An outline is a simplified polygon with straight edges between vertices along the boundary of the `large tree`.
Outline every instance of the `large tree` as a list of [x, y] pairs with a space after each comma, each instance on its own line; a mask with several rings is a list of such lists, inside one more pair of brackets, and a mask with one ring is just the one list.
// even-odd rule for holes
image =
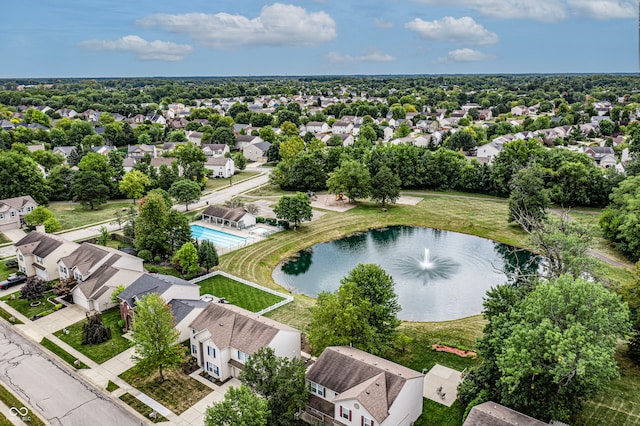
[[119, 183], [119, 187], [120, 191], [132, 199], [132, 200], [135, 205], [136, 200], [144, 196], [145, 188], [150, 185], [150, 181], [147, 175], [137, 170], [132, 170], [126, 173], [125, 173], [122, 179]]
[[42, 204], [48, 202], [49, 192], [49, 188], [46, 184], [42, 173], [33, 159], [14, 151], [9, 151], [5, 152], [0, 152], [0, 184], [0, 199], [12, 198], [30, 194], [37, 203]]
[[107, 202], [110, 192], [110, 188], [104, 182], [104, 180], [100, 173], [92, 170], [80, 170], [73, 176], [72, 190], [75, 199], [83, 205], [88, 207], [93, 210], [98, 206]]
[[200, 272], [199, 259], [197, 250], [190, 240], [182, 245], [180, 249], [175, 253], [172, 259], [174, 263], [178, 265], [180, 270], [184, 276], [188, 276], [193, 275]]
[[151, 193], [139, 204], [139, 214], [135, 221], [135, 243], [137, 251], [148, 250], [154, 255], [164, 256], [171, 251], [170, 244], [167, 237], [168, 209], [161, 194]]
[[278, 219], [283, 219], [293, 223], [294, 229], [303, 221], [310, 221], [312, 218], [312, 211], [310, 199], [305, 193], [298, 192], [293, 196], [283, 196], [273, 209]]
[[132, 360], [144, 371], [151, 371], [158, 368], [160, 382], [164, 381], [164, 371], [170, 369], [178, 367], [182, 362], [185, 355], [185, 348], [177, 342], [181, 334], [175, 327], [176, 320], [170, 308], [161, 296], [156, 293], [150, 293], [141, 297], [136, 303], [132, 326], [132, 338], [135, 350]]
[[28, 214], [24, 217], [24, 221], [30, 226], [34, 227], [37, 225], [44, 225], [46, 233], [52, 233], [58, 231], [62, 229], [61, 225], [52, 212], [43, 206], [38, 206]]
[[537, 222], [545, 219], [550, 202], [548, 191], [545, 187], [544, 179], [545, 175], [544, 171], [536, 162], [516, 172], [511, 181], [511, 192], [509, 198], [509, 211], [508, 222], [515, 222], [520, 215], [526, 215], [532, 218]]
[[599, 282], [577, 279], [566, 274], [553, 281], [538, 283], [530, 293], [520, 292], [507, 285], [502, 291], [494, 288], [485, 301], [485, 315], [489, 321], [483, 337], [478, 345], [484, 362], [461, 388], [461, 397], [466, 404], [482, 389], [487, 389], [489, 398], [522, 412], [544, 420], [554, 419], [565, 421], [580, 410], [582, 402], [594, 396], [619, 374], [615, 357], [616, 341], [629, 331], [629, 313], [619, 296], [607, 290]]
[[182, 145], [176, 148], [175, 153], [179, 164], [183, 170], [183, 177], [186, 179], [193, 180], [199, 183], [203, 181], [205, 174], [204, 164], [207, 160], [206, 156], [201, 149], [190, 142], [186, 145]]
[[199, 244], [197, 249], [199, 265], [204, 268], [208, 272], [214, 267], [218, 265], [219, 261], [219, 257], [215, 246], [212, 242], [207, 240], [202, 240]]
[[341, 285], [335, 293], [320, 292], [312, 314], [312, 318], [308, 333], [309, 343], [314, 354], [319, 354], [327, 346], [351, 344], [360, 349], [377, 354], [384, 353], [393, 343], [399, 321], [396, 316], [400, 309], [394, 289], [394, 280], [383, 269], [376, 265], [368, 264], [360, 264], [341, 280]]
[[238, 387], [230, 387], [225, 393], [224, 400], [207, 407], [204, 422], [205, 426], [266, 426], [269, 413], [267, 401], [260, 397], [252, 393], [250, 389], [244, 386]]
[[602, 214], [599, 221], [600, 228], [602, 229], [605, 237], [613, 241], [615, 247], [632, 261], [638, 261], [640, 258], [640, 175], [629, 177], [619, 184], [617, 188], [613, 190], [611, 197], [611, 203]]
[[358, 198], [364, 198], [369, 196], [371, 192], [371, 177], [367, 168], [360, 162], [356, 160], [346, 160], [341, 163], [340, 167], [330, 174], [327, 183], [328, 188], [330, 193], [337, 194], [342, 193], [346, 194], [350, 202]]
[[188, 211], [188, 207], [189, 203], [197, 202], [200, 198], [201, 194], [201, 188], [199, 183], [192, 180], [182, 179], [178, 180], [171, 185], [169, 192], [178, 202], [185, 204], [186, 211]]
[[371, 181], [371, 198], [376, 201], [380, 202], [383, 208], [389, 203], [394, 204], [399, 197], [401, 182], [399, 177], [392, 172], [386, 165], [382, 165], [373, 177]]
[[276, 356], [274, 350], [268, 347], [263, 347], [253, 354], [246, 363], [239, 377], [242, 383], [254, 392], [264, 398], [270, 411], [267, 424], [276, 426], [295, 425], [294, 414], [303, 408], [307, 400], [308, 396], [305, 380], [306, 367], [303, 361], [297, 358], [289, 358]]

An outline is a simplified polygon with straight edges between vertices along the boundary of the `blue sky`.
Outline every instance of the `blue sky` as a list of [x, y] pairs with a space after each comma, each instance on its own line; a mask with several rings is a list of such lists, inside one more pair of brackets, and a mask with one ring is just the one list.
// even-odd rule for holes
[[638, 5], [636, 0], [293, 0], [280, 3], [249, 0], [139, 0], [135, 1], [109, 0], [46, 0], [39, 2], [17, 1], [3, 7], [0, 29], [0, 78], [53, 77], [235, 76], [290, 75], [386, 74], [638, 72]]

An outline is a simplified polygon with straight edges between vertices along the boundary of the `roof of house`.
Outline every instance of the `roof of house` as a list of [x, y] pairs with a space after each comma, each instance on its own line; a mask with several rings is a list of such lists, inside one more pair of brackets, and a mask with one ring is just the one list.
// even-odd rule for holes
[[268, 345], [281, 330], [293, 331], [297, 330], [273, 320], [256, 314], [242, 308], [233, 305], [222, 303], [210, 303], [196, 319], [190, 324], [190, 328], [200, 331], [205, 331], [205, 336], [211, 339], [218, 348], [232, 347], [248, 354], [253, 354], [259, 349]]
[[201, 149], [208, 148], [208, 149], [213, 151], [220, 150], [224, 150], [229, 146], [225, 144], [202, 144], [201, 147]]
[[209, 157], [205, 163], [204, 162], [205, 165], [214, 166], [224, 166], [230, 161], [232, 161], [232, 159], [224, 157]]
[[463, 426], [511, 426], [515, 425], [522, 426], [542, 426], [548, 424], [531, 417], [491, 401], [474, 406], [470, 412]]
[[225, 208], [227, 207], [211, 205], [203, 211], [202, 215], [205, 215], [220, 218], [234, 222], [236, 222], [243, 218], [247, 213], [242, 207], [238, 207], [233, 209]]
[[33, 231], [14, 244], [15, 247], [24, 255], [34, 255], [43, 258], [47, 256], [63, 244], [68, 243], [75, 244], [63, 239], [63, 238], [49, 234]]
[[270, 148], [271, 145], [272, 144], [266, 141], [262, 141], [251, 145], [256, 147], [262, 151], [265, 152]]
[[236, 138], [236, 142], [251, 142], [255, 139], [259, 137], [251, 135], [238, 135]]
[[171, 308], [177, 324], [184, 320], [190, 312], [191, 313], [195, 309], [203, 309], [207, 306], [209, 302], [198, 300], [173, 299], [168, 303]]
[[25, 196], [17, 197], [0, 200], [0, 204], [5, 204], [11, 207], [18, 209], [23, 208], [26, 204], [31, 203], [38, 205], [30, 195]]
[[338, 393], [336, 401], [348, 399], [357, 399], [380, 424], [388, 415], [388, 411], [403, 387], [407, 379], [417, 378], [423, 375], [408, 368], [352, 347], [344, 346], [326, 348], [307, 373], [307, 379]]
[[86, 243], [81, 245], [68, 255], [58, 260], [64, 264], [64, 265], [70, 268], [76, 267], [80, 274], [85, 275], [101, 260], [105, 258], [109, 253], [101, 247], [91, 244]]
[[128, 303], [132, 308], [134, 305], [136, 300], [149, 293], [156, 293], [161, 295], [173, 285], [191, 286], [195, 286], [197, 285], [190, 282], [173, 276], [158, 274], [144, 274], [130, 284], [123, 292], [119, 294], [118, 298]]
[[160, 157], [156, 158], [152, 158], [149, 164], [153, 167], [159, 167], [162, 165], [166, 165], [170, 167], [171, 166], [173, 162], [177, 161], [177, 159], [175, 158], [163, 157]]

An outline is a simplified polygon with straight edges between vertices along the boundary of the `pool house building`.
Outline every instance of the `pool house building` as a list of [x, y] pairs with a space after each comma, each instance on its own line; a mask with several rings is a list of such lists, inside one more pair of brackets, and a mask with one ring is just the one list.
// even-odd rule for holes
[[242, 207], [234, 208], [232, 209], [220, 206], [209, 206], [202, 212], [202, 221], [211, 223], [225, 225], [239, 229], [244, 229], [256, 225], [256, 218]]

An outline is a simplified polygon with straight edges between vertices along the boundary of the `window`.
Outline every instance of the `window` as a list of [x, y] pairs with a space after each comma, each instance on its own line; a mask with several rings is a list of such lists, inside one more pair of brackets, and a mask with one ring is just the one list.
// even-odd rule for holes
[[4, 219], [5, 218], [4, 213], [0, 213], [0, 219]]
[[313, 382], [310, 382], [310, 388], [311, 392], [316, 394], [319, 396], [324, 397], [325, 395], [325, 389], [324, 387]]
[[238, 351], [238, 360], [244, 363], [249, 359], [250, 359], [250, 356], [239, 350]]
[[218, 376], [219, 378], [220, 374], [219, 371], [219, 367], [215, 365], [213, 367], [213, 371], [214, 375]]
[[11, 217], [15, 217], [16, 216], [16, 212], [15, 211], [11, 211]]
[[28, 207], [27, 207], [26, 211], [29, 212], [30, 212], [35, 208], [31, 206], [30, 206]]
[[368, 418], [364, 416], [362, 416], [362, 426], [375, 426], [373, 420]]
[[340, 417], [347, 420], [351, 421], [352, 417], [352, 414], [350, 409], [340, 406]]
[[207, 353], [208, 355], [214, 357], [212, 358], [216, 358], [216, 349], [210, 346], [207, 346]]
[[42, 266], [43, 262], [43, 259], [41, 257], [37, 256], [35, 256], [36, 263], [41, 264]]
[[24, 259], [23, 255], [21, 254], [19, 254], [18, 257], [20, 261], [23, 261]]
[[191, 345], [191, 352], [192, 354], [196, 354], [197, 352], [196, 345]]
[[65, 266], [61, 265], [59, 266], [60, 274], [61, 274], [66, 276], [67, 274], [67, 268]]
[[83, 278], [81, 274], [76, 270], [74, 270], [74, 278], [80, 281], [83, 281]]

